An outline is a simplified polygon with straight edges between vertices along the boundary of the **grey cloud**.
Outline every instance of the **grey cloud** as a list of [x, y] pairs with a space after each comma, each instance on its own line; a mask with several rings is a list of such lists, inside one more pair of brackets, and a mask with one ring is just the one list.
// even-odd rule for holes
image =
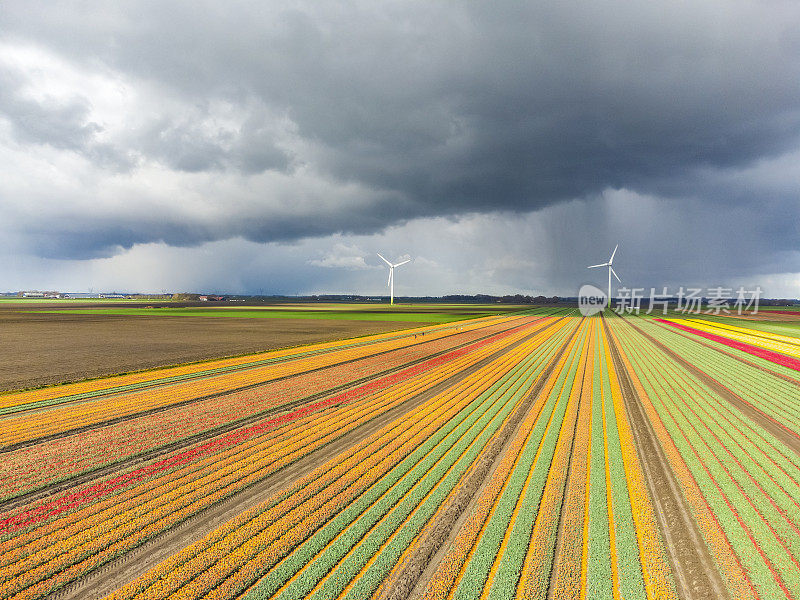
[[[178, 210], [156, 215], [125, 214], [124, 223], [86, 221], [82, 240], [67, 234], [47, 250], [91, 254], [151, 241], [188, 245], [238, 236], [255, 241], [284, 241], [341, 232], [362, 236], [421, 217], [497, 211], [525, 213], [579, 198], [595, 206], [606, 190], [625, 189], [666, 199], [661, 206], [708, 216], [723, 213], [711, 227], [726, 231], [724, 211], [759, 200], [773, 208], [742, 239], [757, 240], [761, 265], [770, 251], [783, 251], [797, 241], [787, 223], [798, 214], [793, 199], [800, 181], [767, 195], [763, 186], [734, 178], [744, 167], [797, 150], [800, 132], [800, 7], [790, 3], [731, 3], [710, 1], [681, 4], [606, 2], [306, 2], [288, 1], [268, 3], [145, 2], [132, 5], [73, 6], [11, 1], [5, 7], [7, 29], [17, 39], [39, 44], [87, 68], [99, 64], [186, 108], [185, 114], [160, 109], [156, 97], [145, 128], [105, 148], [109, 154], [128, 158], [133, 179], [140, 163], [153, 160], [180, 174], [216, 173], [240, 178], [227, 195], [207, 196], [218, 209], [205, 222]], [[57, 120], [65, 130], [52, 136], [85, 145], [93, 133], [80, 104], [61, 107]], [[214, 102], [227, 102], [240, 117], [238, 127], [215, 125]], [[297, 182], [294, 197], [261, 174], [277, 171]], [[332, 194], [353, 186], [348, 202], [330, 203], [325, 186], [307, 184], [312, 177], [327, 183]], [[585, 236], [592, 233], [594, 222], [574, 226]], [[284, 131], [275, 126], [278, 117], [290, 123]]]
[[250, 107], [241, 107], [240, 111], [246, 115], [239, 129], [217, 127], [213, 130], [198, 120], [210, 119], [212, 115], [208, 107], [194, 107], [193, 114], [188, 117], [163, 117], [150, 123], [146, 130], [141, 133], [135, 143], [142, 156], [156, 160], [174, 170], [188, 172], [198, 172], [230, 169], [246, 175], [258, 174], [268, 170], [286, 171], [292, 162], [288, 154], [276, 146], [275, 140], [277, 133], [269, 127], [264, 116]]
[[90, 111], [88, 99], [81, 97], [73, 97], [65, 101], [51, 99], [37, 100], [26, 97], [19, 91], [25, 80], [20, 76], [0, 68], [0, 116], [4, 116], [11, 124], [13, 133], [17, 140], [24, 143], [46, 144], [59, 149], [84, 151], [91, 143], [96, 133], [102, 130], [102, 126], [88, 120]]
[[243, 173], [249, 175], [257, 174], [267, 170], [287, 171], [293, 163], [292, 158], [289, 153], [277, 146], [275, 141], [276, 133], [267, 125], [263, 116], [256, 113], [251, 115], [245, 121], [236, 139], [230, 152], [229, 161]]
[[220, 144], [221, 140], [209, 136], [192, 124], [187, 122], [162, 122], [152, 123], [150, 130], [142, 135], [142, 148], [145, 154], [160, 161], [174, 170], [190, 172], [197, 172], [220, 168], [225, 153]]

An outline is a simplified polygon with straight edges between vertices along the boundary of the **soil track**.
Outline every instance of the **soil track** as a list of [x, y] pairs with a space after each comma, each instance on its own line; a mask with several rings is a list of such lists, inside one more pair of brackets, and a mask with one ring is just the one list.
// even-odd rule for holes
[[637, 394], [623, 362], [616, 342], [604, 318], [603, 323], [623, 396], [626, 412], [634, 435], [637, 452], [655, 508], [656, 515], [672, 568], [679, 597], [683, 600], [730, 600], [730, 596], [680, 490], [678, 483]]
[[679, 354], [634, 324], [629, 322], [637, 331], [685, 369], [720, 396], [762, 427], [799, 455], [800, 455], [800, 435], [777, 420], [754, 406], [729, 389], [723, 384], [685, 359]]
[[393, 572], [381, 586], [373, 599], [384, 600], [404, 600], [411, 597], [420, 597], [436, 568], [441, 561], [450, 542], [454, 540], [463, 519], [469, 513], [476, 495], [505, 452], [519, 427], [538, 397], [560, 358], [579, 328], [576, 328], [567, 338], [539, 376], [530, 392], [518, 405], [501, 429], [477, 458], [464, 478], [450, 494], [431, 520], [420, 533], [412, 551], [403, 558], [403, 562], [398, 572]]
[[104, 597], [138, 577], [163, 560], [202, 538], [224, 522], [260, 503], [327, 461], [371, 435], [385, 425], [416, 407], [542, 331], [554, 325], [559, 319], [497, 351], [461, 372], [453, 374], [432, 388], [412, 398], [290, 465], [281, 471], [246, 489], [214, 505], [85, 576], [52, 595], [53, 600], [92, 600]]
[[0, 364], [0, 391], [62, 383], [172, 365], [393, 331], [428, 325], [423, 323], [387, 321], [277, 319], [245, 319], [221, 317], [183, 317], [90, 315], [62, 313], [20, 312], [17, 307], [0, 306], [0, 331], [3, 348], [3, 360]]

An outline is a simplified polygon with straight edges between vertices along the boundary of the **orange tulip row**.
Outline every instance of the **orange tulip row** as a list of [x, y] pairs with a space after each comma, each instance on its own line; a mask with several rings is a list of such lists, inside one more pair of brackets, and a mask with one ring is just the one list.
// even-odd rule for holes
[[653, 506], [645, 483], [641, 465], [638, 458], [631, 427], [626, 415], [619, 380], [611, 357], [608, 339], [603, 332], [603, 353], [611, 385], [611, 397], [623, 459], [623, 464], [639, 549], [639, 557], [648, 598], [676, 598], [676, 592], [663, 542], [658, 534], [659, 530]]
[[[319, 355], [205, 377], [144, 390], [60, 405], [52, 408], [0, 419], [0, 447], [8, 446], [154, 409], [221, 393], [243, 387], [250, 386], [384, 352], [417, 343], [412, 335], [386, 341], [377, 341], [369, 345], [343, 349]], [[452, 330], [439, 329], [429, 339], [451, 334]], [[477, 327], [476, 323], [467, 327]]]
[[320, 415], [311, 415], [273, 432], [179, 468], [106, 500], [81, 509], [6, 541], [1, 548], [0, 593], [11, 594], [21, 592], [20, 598], [37, 597], [119, 553], [136, 545], [215, 502], [263, 478], [402, 402], [412, 395], [430, 387], [456, 370], [464, 368], [525, 335], [524, 330], [394, 388]]
[[[410, 429], [402, 423], [392, 423], [387, 430], [372, 436], [371, 443], [342, 460], [338, 459], [320, 468], [293, 487], [293, 492], [279, 501], [272, 499], [217, 531], [185, 551], [162, 564], [145, 576], [123, 588], [112, 596], [115, 600], [125, 598], [157, 598], [174, 592], [182, 586], [191, 583], [197, 584], [197, 575], [219, 567], [219, 559], [236, 556], [236, 551], [246, 557], [252, 546], [261, 547], [272, 542], [275, 551], [274, 543], [313, 528], [314, 522], [325, 518], [329, 512], [340, 504], [348, 502], [403, 457], [423, 438], [430, 435], [441, 420], [451, 416], [449, 412], [443, 412], [441, 404], [428, 403], [409, 416], [408, 421], [415, 423]], [[280, 556], [275, 556], [271, 561], [262, 556], [264, 566], [275, 563]], [[386, 441], [390, 436], [395, 436], [387, 445]], [[224, 576], [216, 582], [225, 580]]]
[[[424, 591], [424, 600], [449, 600], [453, 598], [515, 597], [522, 599], [564, 598], [593, 598], [604, 589], [602, 597], [646, 598], [650, 600], [673, 600], [677, 597], [668, 561], [634, 445], [606, 335], [599, 319], [588, 319], [558, 363], [536, 402], [491, 478]], [[512, 478], [518, 478], [524, 452], [535, 452], [535, 459], [526, 461], [526, 472], [507, 525], [503, 522], [495, 551], [487, 541]], [[527, 548], [521, 555], [517, 547], [519, 535], [528, 540]], [[535, 427], [539, 429], [536, 448], [527, 448]], [[535, 502], [533, 516], [524, 513], [523, 506]], [[631, 570], [630, 552], [635, 551], [637, 570]], [[551, 444], [548, 456], [541, 455], [546, 444]], [[556, 426], [556, 439], [546, 432]], [[607, 528], [603, 542], [599, 528]], [[605, 566], [594, 563], [599, 559]]]
[[612, 335], [617, 343], [625, 369], [629, 375], [635, 390], [644, 408], [682, 490], [684, 496], [691, 508], [694, 517], [715, 558], [716, 563], [728, 586], [732, 597], [744, 600], [754, 600], [758, 597], [718, 520], [658, 414], [650, 398], [630, 361], [626, 349], [632, 345], [629, 338], [633, 333], [630, 327], [621, 320], [614, 319], [612, 329]]
[[[540, 370], [544, 368], [545, 363], [550, 360], [556, 347], [561, 346], [567, 334], [575, 328], [577, 322], [573, 320], [556, 336], [552, 336], [555, 343], [548, 346], [543, 344], [537, 347], [535, 352], [541, 368], [531, 372], [522, 387], [526, 390], [539, 376]], [[407, 556], [417, 548], [421, 539], [418, 535], [402, 553], [397, 561], [394, 570], [390, 573], [389, 579], [402, 567]], [[383, 544], [381, 549], [353, 580], [346, 591], [351, 590], [358, 578], [366, 574], [371, 564], [377, 560], [381, 550], [390, 545], [401, 530], [402, 526]], [[409, 515], [403, 524], [410, 523], [415, 516], [416, 512]], [[552, 377], [549, 381], [550, 386], [554, 385], [555, 381]], [[441, 507], [431, 519], [435, 520]], [[523, 398], [519, 402], [528, 402], [528, 399]], [[514, 410], [518, 410], [518, 403]]]
[[[389, 522], [394, 531], [386, 536], [385, 540], [376, 547], [365, 550], [366, 539], [354, 544], [348, 552], [338, 559], [338, 565], [321, 578], [307, 596], [326, 597], [331, 593], [329, 589], [340, 587], [335, 581], [342, 578], [351, 580], [342, 589], [339, 597], [358, 596], [365, 591], [362, 580], [376, 577], [373, 570], [385, 551], [395, 544], [401, 545], [407, 526], [412, 526], [418, 515], [432, 506], [430, 499], [435, 497], [438, 504], [440, 496], [435, 485], [424, 495], [416, 493], [417, 487], [422, 485], [422, 478], [396, 501], [396, 506], [401, 507], [407, 499], [410, 505], [416, 506], [405, 518], [395, 523], [394, 511], [389, 511], [372, 527], [371, 532], [386, 527]], [[542, 361], [544, 357], [551, 355], [555, 348], [553, 344], [543, 345], [544, 339], [553, 337], [553, 332], [545, 332], [542, 336], [535, 338], [508, 355], [508, 359], [498, 364], [495, 372], [488, 381], [483, 382], [484, 376], [479, 372], [469, 378], [467, 387], [459, 393], [469, 398], [476, 398], [498, 377], [524, 362]], [[428, 468], [429, 475], [437, 470], [438, 465], [446, 460], [453, 461], [452, 466], [435, 476], [441, 483], [459, 464], [459, 457], [477, 453], [487, 441], [481, 441], [481, 433], [472, 433], [475, 437], [469, 445], [465, 445], [456, 458], [444, 454]], [[473, 411], [478, 415], [489, 412], [490, 407], [505, 404], [506, 393], [495, 392]], [[513, 386], [524, 390], [529, 389], [535, 377], [535, 370], [525, 370], [513, 376]], [[371, 556], [356, 573], [346, 571], [346, 564], [353, 558], [367, 551]], [[346, 537], [349, 533], [344, 529], [337, 538], [328, 543], [316, 556], [322, 556], [329, 549], [334, 549], [339, 543], [338, 537]], [[292, 579], [299, 579], [314, 565], [310, 562], [304, 571], [299, 571]], [[493, 431], [502, 426], [502, 421], [494, 420], [491, 426]], [[507, 418], [511, 411], [512, 406], [508, 405]], [[432, 455], [437, 451], [434, 447], [428, 454]], [[292, 582], [288, 582], [282, 589], [288, 588]], [[511, 384], [506, 381], [504, 389]], [[461, 436], [467, 436], [466, 430]], [[487, 421], [485, 428], [490, 427]]]
[[[167, 561], [112, 596], [116, 600], [135, 598], [159, 598], [168, 593], [180, 598], [197, 597], [208, 593], [212, 597], [225, 596], [227, 589], [238, 589], [257, 574], [271, 568], [317, 528], [377, 481], [406, 455], [453, 417], [471, 401], [471, 393], [459, 393], [459, 389], [475, 390], [476, 381], [481, 381], [480, 387], [488, 387], [493, 379], [486, 375], [493, 371], [501, 373], [522, 354], [523, 349], [517, 349], [488, 365], [474, 375], [387, 426], [342, 456], [334, 459], [295, 485], [292, 489], [225, 525], [185, 551]], [[214, 587], [224, 581], [223, 587]]]
[[588, 516], [587, 501], [591, 435], [591, 418], [594, 328], [591, 328], [590, 342], [584, 350], [586, 360], [585, 373], [581, 380], [576, 378], [574, 386], [581, 386], [581, 404], [576, 425], [572, 447], [572, 454], [562, 510], [560, 546], [556, 557], [552, 576], [553, 597], [559, 600], [581, 598], [586, 582], [585, 546], [588, 541], [586, 533]]
[[[269, 448], [277, 447], [299, 433], [302, 444], [308, 437], [307, 426], [320, 420], [321, 416], [313, 414], [297, 420], [282, 428], [270, 431], [266, 434], [233, 447], [218, 455], [207, 457], [202, 461], [191, 464], [179, 471], [173, 472], [158, 482], [173, 480], [184, 474], [192, 478], [199, 468], [211, 468], [219, 470], [225, 465], [219, 460], [245, 452], [250, 453], [260, 450], [267, 443]], [[494, 346], [488, 346], [471, 355], [464, 356], [458, 360], [441, 366], [438, 370], [430, 372], [423, 377], [403, 382], [399, 386], [376, 397], [384, 403], [390, 400], [394, 404], [405, 399], [406, 394], [414, 393], [431, 385], [439, 378], [450, 374], [493, 351]], [[386, 408], [373, 395], [356, 403], [345, 405], [336, 414], [344, 418], [362, 417], [378, 413]], [[18, 545], [32, 546], [26, 538], [30, 537], [35, 543], [46, 544], [50, 541], [41, 538], [39, 531], [28, 536], [18, 535], [13, 541]], [[83, 514], [65, 518], [76, 522], [80, 520], [85, 525], [85, 511], [92, 508], [86, 508]], [[372, 410], [365, 414], [360, 407], [366, 405]], [[54, 527], [62, 535], [66, 534], [64, 529]], [[151, 488], [158, 486], [157, 482], [149, 484]], [[510, 343], [513, 339], [498, 343]], [[326, 415], [323, 422], [331, 418]], [[0, 565], [5, 560], [0, 558]], [[40, 538], [37, 543], [36, 537]]]
[[459, 531], [455, 540], [432, 576], [424, 592], [424, 600], [443, 600], [450, 597], [458, 585], [463, 574], [463, 567], [470, 559], [476, 543], [490, 521], [497, 505], [497, 501], [505, 489], [512, 474], [523, 456], [523, 449], [528, 445], [536, 425], [543, 419], [552, 420], [555, 409], [554, 398], [562, 393], [564, 387], [559, 387], [558, 392], [553, 394], [554, 387], [562, 381], [564, 369], [569, 367], [580, 337], [575, 335], [556, 364], [541, 392], [526, 416], [487, 484], [475, 502], [475, 507]]
[[[453, 400], [462, 400], [459, 410], [464, 407], [499, 377], [524, 358], [541, 341], [540, 336], [551, 336], [552, 332], [545, 332], [511, 352], [499, 360], [489, 365], [462, 381], [460, 385], [447, 392]], [[304, 555], [302, 562], [305, 567], [298, 570], [273, 594], [277, 597], [288, 588], [304, 578], [311, 577], [316, 583], [315, 587], [304, 592], [303, 596], [310, 596], [328, 584], [330, 579], [337, 577], [337, 567], [317, 580], [315, 575], [308, 575], [308, 569], [313, 568], [317, 559], [337, 547], [345, 536], [350, 536], [347, 527], [325, 544], [314, 546], [313, 554]], [[274, 567], [267, 578], [281, 578], [280, 572], [298, 568], [297, 560], [292, 555]], [[209, 598], [234, 597], [222, 591], [237, 588], [227, 581], [224, 587], [217, 589]], [[358, 542], [350, 551], [341, 556], [338, 560], [339, 565], [345, 564], [359, 547]], [[402, 504], [404, 498], [409, 498], [415, 495], [413, 486], [396, 504]], [[236, 581], [246, 581], [248, 577], [237, 573], [231, 580]], [[256, 556], [249, 561], [247, 565], [261, 564]], [[349, 582], [353, 584], [359, 581], [360, 574], [356, 574]], [[379, 528], [389, 515], [376, 523], [372, 528]], [[344, 585], [342, 594], [348, 593], [352, 585]], [[385, 544], [376, 550], [373, 559], [377, 558]], [[375, 560], [369, 560], [362, 570], [367, 569]], [[384, 494], [392, 494], [395, 486], [386, 490]], [[383, 499], [376, 499], [372, 504], [383, 503]], [[402, 529], [402, 523], [395, 530], [395, 534]], [[364, 511], [368, 511], [371, 506], [364, 505]], [[426, 436], [422, 441], [429, 441]], [[265, 592], [259, 591], [260, 596]]]
[[[442, 377], [456, 372], [467, 365], [481, 359], [488, 354], [507, 344], [512, 343], [520, 337], [526, 335], [525, 332], [518, 332], [510, 338], [496, 340], [490, 344], [466, 354], [457, 359], [442, 363], [437, 368], [430, 371], [430, 375]], [[400, 387], [396, 387], [390, 390], [386, 390], [384, 394], [398, 394], [399, 391], [418, 387], [427, 384], [428, 379], [419, 377], [399, 383]], [[305, 423], [311, 422], [317, 417], [311, 414], [293, 422], [295, 430], [301, 430]], [[292, 435], [292, 430], [284, 427], [278, 430], [269, 430], [266, 435], [270, 436], [281, 435]], [[15, 539], [19, 544], [23, 544], [24, 537], [18, 534]], [[260, 437], [262, 441], [271, 437]], [[251, 440], [250, 445], [258, 442]], [[237, 448], [245, 448], [246, 444]], [[353, 411], [353, 404], [344, 407], [350, 406]], [[367, 398], [365, 402], [370, 403]], [[232, 451], [237, 451], [234, 447]]]
[[565, 389], [568, 383], [565, 378], [558, 393], [559, 397], [567, 392], [569, 399], [564, 421], [560, 432], [551, 466], [546, 480], [543, 494], [532, 532], [530, 542], [517, 589], [518, 597], [526, 599], [542, 598], [546, 597], [551, 570], [566, 480], [569, 469], [569, 462], [572, 451], [573, 435], [581, 402], [579, 386], [573, 386], [571, 390]]
[[[156, 383], [160, 380], [190, 374], [202, 375], [206, 372], [233, 367], [245, 367], [265, 361], [289, 361], [326, 352], [369, 345], [373, 343], [404, 339], [408, 342], [413, 342], [416, 334], [423, 333], [427, 336], [452, 333], [454, 324], [421, 327], [395, 332], [377, 334], [351, 339], [330, 341], [298, 347], [274, 350], [243, 356], [202, 362], [86, 381], [76, 383], [0, 395], [0, 408], [21, 405], [34, 402], [84, 394], [90, 392], [113, 392], [115, 388], [151, 382]], [[513, 319], [509, 317], [483, 317], [457, 325], [464, 330], [502, 323]]]
[[65, 478], [155, 449], [162, 445], [247, 417], [251, 417], [272, 407], [294, 402], [309, 395], [317, 394], [360, 378], [374, 376], [386, 370], [400, 368], [408, 363], [426, 358], [431, 354], [447, 351], [460, 344], [474, 342], [477, 338], [502, 330], [497, 324], [416, 345], [403, 347], [377, 356], [365, 357], [356, 361], [327, 368], [324, 372], [316, 371], [264, 384], [257, 387], [217, 396], [130, 419], [114, 425], [95, 428], [81, 433], [39, 443], [5, 453], [0, 468], [0, 498], [24, 493]]

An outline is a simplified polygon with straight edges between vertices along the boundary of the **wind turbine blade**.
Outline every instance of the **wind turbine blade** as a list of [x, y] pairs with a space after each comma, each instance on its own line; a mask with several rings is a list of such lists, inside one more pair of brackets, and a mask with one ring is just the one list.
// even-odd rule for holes
[[618, 248], [618, 243], [615, 247], [614, 251], [612, 253], [611, 257], [608, 262], [609, 265], [611, 265], [613, 261], [613, 259]]
[[608, 263], [604, 263], [602, 264], [595, 265], [591, 266], [586, 267], [588, 268], [592, 268], [605, 267], [610, 265]]
[[385, 263], [391, 267], [393, 265], [379, 253], [376, 253]]
[[392, 266], [396, 267], [400, 266], [409, 262], [411, 262], [411, 259], [410, 259], [403, 261]]
[[393, 268], [390, 268], [389, 275], [387, 282], [387, 286], [391, 285], [391, 283], [393, 276]]
[[617, 280], [617, 281], [621, 283], [621, 281], [617, 274], [616, 273], [613, 269], [614, 268], [609, 267], [611, 272]]

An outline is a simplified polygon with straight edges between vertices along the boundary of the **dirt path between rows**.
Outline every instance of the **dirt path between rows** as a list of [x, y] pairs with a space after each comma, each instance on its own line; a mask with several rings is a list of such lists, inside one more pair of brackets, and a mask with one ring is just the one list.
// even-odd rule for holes
[[576, 326], [548, 363], [523, 401], [517, 406], [509, 419], [476, 459], [471, 469], [447, 498], [433, 518], [420, 533], [412, 551], [404, 558], [401, 570], [390, 575], [373, 598], [383, 600], [401, 600], [421, 598], [424, 590], [471, 511], [477, 498], [499, 463], [528, 413], [535, 404], [538, 397], [568, 345], [580, 328]]
[[445, 390], [494, 360], [561, 320], [559, 319], [515, 342], [497, 351], [461, 372], [453, 374], [436, 385], [317, 450], [298, 460], [279, 472], [216, 504], [74, 582], [52, 595], [52, 600], [95, 600], [104, 597], [132, 581], [163, 560], [204, 537], [223, 523], [264, 501], [332, 458], [368, 437], [393, 420], [412, 410], [437, 394]]
[[629, 322], [635, 329], [681, 366], [707, 386], [718, 395], [731, 404], [774, 436], [800, 456], [800, 435], [777, 420], [754, 406], [742, 398], [723, 384], [691, 363], [676, 352], [634, 324]]
[[603, 323], [620, 385], [626, 411], [634, 436], [638, 456], [655, 508], [655, 512], [671, 565], [679, 597], [683, 600], [730, 600], [730, 596], [679, 487], [678, 483], [621, 358], [620, 351], [605, 319]]

